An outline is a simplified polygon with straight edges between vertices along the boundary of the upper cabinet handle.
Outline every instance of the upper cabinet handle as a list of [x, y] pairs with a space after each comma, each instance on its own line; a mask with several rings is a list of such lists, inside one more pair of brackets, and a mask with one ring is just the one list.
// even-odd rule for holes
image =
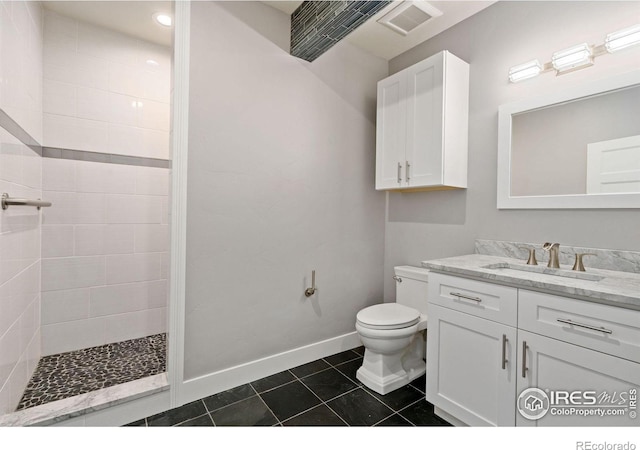
[[405, 161], [406, 167], [405, 174], [407, 183], [409, 183], [410, 179], [410, 163], [407, 161]]
[[401, 171], [402, 167], [400, 162], [398, 162], [397, 180], [398, 184], [400, 184], [402, 180], [401, 175]]

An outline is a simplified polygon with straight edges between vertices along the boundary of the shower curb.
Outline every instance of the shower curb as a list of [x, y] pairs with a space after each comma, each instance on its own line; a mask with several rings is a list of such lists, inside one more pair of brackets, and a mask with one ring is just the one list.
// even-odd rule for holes
[[64, 399], [37, 406], [24, 410], [0, 416], [0, 426], [47, 426], [92, 412], [98, 411], [137, 399], [155, 394], [169, 389], [169, 385], [166, 372], [156, 375]]

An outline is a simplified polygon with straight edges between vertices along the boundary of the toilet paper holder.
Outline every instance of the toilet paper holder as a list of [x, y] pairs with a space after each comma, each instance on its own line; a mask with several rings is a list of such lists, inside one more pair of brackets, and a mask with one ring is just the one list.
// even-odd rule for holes
[[312, 270], [312, 287], [306, 289], [304, 293], [306, 297], [310, 297], [310, 296], [314, 295], [317, 289], [315, 283], [315, 270]]

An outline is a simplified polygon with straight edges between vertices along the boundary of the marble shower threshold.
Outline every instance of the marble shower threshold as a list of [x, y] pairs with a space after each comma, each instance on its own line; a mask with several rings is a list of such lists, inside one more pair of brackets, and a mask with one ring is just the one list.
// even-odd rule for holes
[[48, 403], [0, 416], [0, 427], [48, 426], [89, 413], [101, 410], [170, 389], [166, 372], [156, 375], [136, 380], [110, 387]]

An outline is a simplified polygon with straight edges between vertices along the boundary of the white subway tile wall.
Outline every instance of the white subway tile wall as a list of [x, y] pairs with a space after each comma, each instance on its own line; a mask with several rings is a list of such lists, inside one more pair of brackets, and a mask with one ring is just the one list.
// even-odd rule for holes
[[167, 286], [166, 266], [169, 238], [167, 203], [169, 187], [169, 169], [48, 158], [43, 158], [43, 195], [54, 204], [43, 212], [42, 239], [42, 354], [49, 355], [129, 339], [166, 332]]
[[43, 16], [40, 2], [0, 0], [0, 108], [7, 114], [38, 142], [42, 142], [42, 114], [43, 96], [42, 67], [43, 63], [42, 54]]
[[[13, 206], [6, 210], [0, 210], [0, 414], [12, 411], [16, 406], [40, 356], [40, 282], [41, 276], [40, 241], [40, 213], [36, 208]], [[42, 198], [40, 175], [42, 158], [32, 150], [20, 142], [0, 127], [0, 193], [7, 193], [15, 197]]]
[[[41, 349], [40, 324], [41, 248], [40, 244], [41, 220], [39, 211], [31, 207], [11, 207], [4, 211], [0, 210], [0, 415], [14, 410], [40, 357]], [[36, 140], [42, 139], [42, 16], [40, 2], [10, 1], [0, 0], [0, 109]], [[0, 194], [5, 192], [15, 197], [41, 198], [41, 157], [0, 126]]]
[[[41, 356], [150, 335], [166, 331], [168, 245], [168, 208], [169, 170], [165, 169], [43, 158], [0, 127], [0, 191], [16, 197], [44, 198], [53, 202], [52, 208], [12, 207], [0, 213], [0, 415], [14, 410]], [[0, 109], [37, 141], [46, 146], [161, 159], [169, 158], [169, 131], [170, 53], [169, 49], [73, 20], [42, 9], [40, 2], [0, 0]]]
[[44, 16], [44, 119], [43, 130], [45, 146], [162, 159], [169, 159], [169, 139], [170, 49], [59, 15], [45, 9]]

